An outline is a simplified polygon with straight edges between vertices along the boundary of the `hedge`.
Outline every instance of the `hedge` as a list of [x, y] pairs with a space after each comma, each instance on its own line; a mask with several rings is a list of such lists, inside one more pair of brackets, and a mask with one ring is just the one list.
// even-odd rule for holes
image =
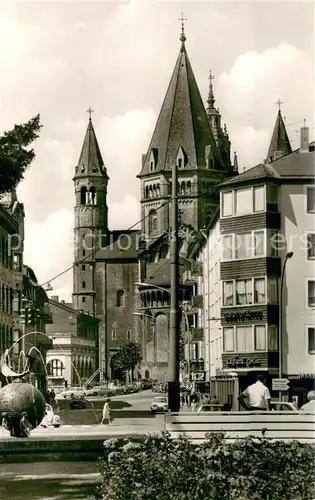
[[206, 441], [198, 445], [194, 444], [186, 436], [173, 440], [167, 432], [152, 434], [140, 439], [110, 439], [104, 442], [105, 451], [100, 463], [102, 482], [96, 493], [97, 498], [103, 500], [280, 500], [311, 500], [315, 499], [314, 476], [314, 451], [313, 446], [297, 442], [271, 441], [264, 438], [247, 438], [230, 443], [225, 440], [223, 434], [208, 434]]

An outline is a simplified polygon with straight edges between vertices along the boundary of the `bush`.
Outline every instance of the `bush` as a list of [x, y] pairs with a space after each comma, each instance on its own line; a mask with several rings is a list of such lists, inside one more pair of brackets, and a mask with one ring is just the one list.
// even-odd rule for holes
[[149, 435], [145, 438], [132, 440], [128, 439], [111, 439], [104, 442], [105, 450], [104, 456], [101, 460], [100, 470], [103, 480], [97, 492], [97, 498], [104, 500], [256, 500], [311, 500], [315, 499], [314, 478], [314, 451], [312, 446], [294, 441], [289, 443], [277, 441], [273, 442], [266, 439], [249, 438], [231, 443], [225, 442], [223, 434], [209, 434], [205, 442], [196, 446], [186, 437], [172, 440], [168, 433]]

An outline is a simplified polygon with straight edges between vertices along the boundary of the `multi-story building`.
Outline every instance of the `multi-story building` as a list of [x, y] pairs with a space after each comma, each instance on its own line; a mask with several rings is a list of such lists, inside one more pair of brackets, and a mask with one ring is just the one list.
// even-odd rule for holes
[[91, 315], [85, 313], [81, 310], [74, 309], [73, 305], [59, 300], [58, 296], [52, 296], [49, 300], [50, 309], [53, 319], [51, 324], [47, 326], [47, 333], [52, 340], [52, 347], [47, 354], [47, 369], [49, 381], [54, 385], [64, 386], [68, 386], [80, 385], [84, 383], [91, 377], [96, 374], [99, 367], [99, 337], [98, 332], [99, 320]]
[[305, 371], [307, 377], [314, 373], [314, 360], [312, 350], [314, 316], [312, 312], [314, 289], [312, 254], [314, 253], [312, 225], [312, 213], [314, 201], [314, 144], [309, 145], [308, 130], [305, 126], [301, 130], [301, 147], [293, 153], [287, 142], [279, 139], [285, 137], [283, 120], [279, 111], [276, 126], [278, 133], [274, 132], [268, 154], [269, 163], [260, 164], [221, 184], [220, 224], [223, 252], [220, 270], [222, 285], [222, 296], [221, 319], [223, 331], [222, 363], [224, 372], [234, 371], [238, 374], [241, 390], [252, 380], [253, 372], [265, 371], [269, 378], [276, 378], [279, 374], [279, 356], [281, 356], [280, 375], [297, 381], [291, 383], [292, 394], [301, 390], [307, 385], [298, 374]]

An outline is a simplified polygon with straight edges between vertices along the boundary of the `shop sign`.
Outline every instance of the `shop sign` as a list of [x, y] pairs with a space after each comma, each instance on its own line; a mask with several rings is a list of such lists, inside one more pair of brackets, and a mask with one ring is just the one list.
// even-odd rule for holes
[[245, 312], [231, 313], [227, 313], [223, 314], [223, 317], [225, 321], [234, 323], [239, 322], [261, 321], [263, 318], [263, 313], [260, 311], [243, 311]]
[[237, 356], [236, 357], [230, 358], [226, 360], [226, 364], [228, 368], [233, 368], [237, 369], [238, 368], [257, 368], [261, 367], [262, 362], [258, 359], [245, 358]]

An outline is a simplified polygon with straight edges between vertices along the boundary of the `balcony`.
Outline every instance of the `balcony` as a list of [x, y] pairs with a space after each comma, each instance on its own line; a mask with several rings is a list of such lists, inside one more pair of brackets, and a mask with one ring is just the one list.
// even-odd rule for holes
[[192, 328], [191, 329], [191, 341], [194, 342], [203, 341], [204, 339], [204, 332], [203, 328], [198, 327], [194, 327]]
[[195, 295], [191, 297], [191, 305], [193, 309], [202, 309], [203, 307], [203, 296], [201, 295]]

